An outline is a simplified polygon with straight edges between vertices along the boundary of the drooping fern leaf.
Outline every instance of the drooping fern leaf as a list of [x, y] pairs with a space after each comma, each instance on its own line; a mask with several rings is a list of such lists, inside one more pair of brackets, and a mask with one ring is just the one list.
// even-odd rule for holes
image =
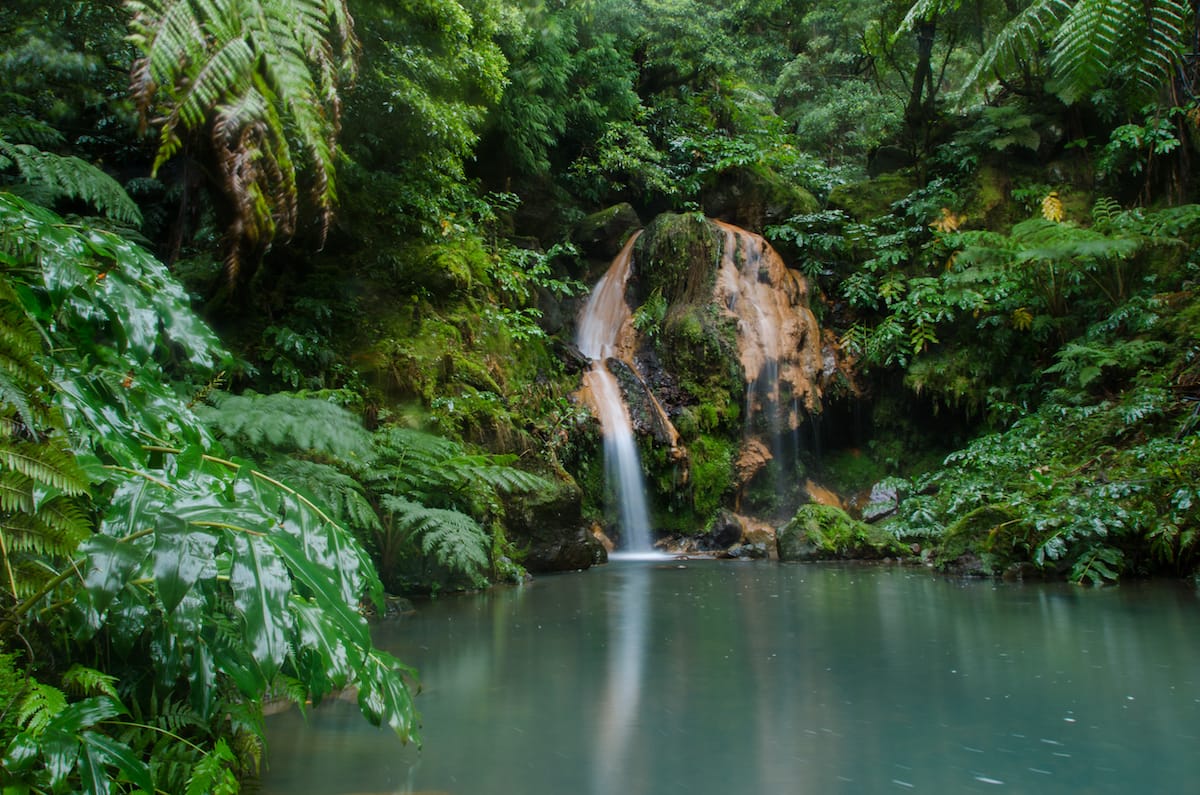
[[540, 476], [511, 466], [516, 456], [485, 455], [461, 455], [445, 461], [440, 471], [449, 484], [460, 485], [472, 483], [485, 485], [504, 495], [532, 492], [542, 488], [550, 488], [550, 483]]
[[393, 531], [418, 544], [421, 552], [432, 558], [440, 565], [453, 572], [464, 575], [475, 583], [481, 582], [489, 562], [488, 551], [490, 545], [487, 536], [477, 522], [469, 516], [454, 510], [431, 508], [397, 496], [385, 495], [381, 505], [387, 513]]
[[16, 169], [21, 178], [36, 188], [47, 189], [50, 199], [61, 197], [85, 201], [113, 220], [136, 227], [141, 225], [142, 219], [139, 209], [117, 181], [99, 168], [76, 157], [59, 155], [44, 151], [30, 144], [14, 144], [0, 136], [0, 170], [11, 167]]
[[303, 452], [361, 465], [370, 462], [372, 439], [356, 416], [340, 406], [321, 399], [297, 396], [288, 393], [231, 395], [227, 393], [215, 392], [210, 395], [211, 405], [195, 407], [197, 415], [231, 446], [243, 454], [253, 455], [277, 452]]
[[1189, 11], [1189, 4], [1179, 0], [1081, 0], [1073, 6], [1056, 33], [1053, 43], [1052, 65], [1057, 82], [1056, 91], [1066, 103], [1073, 103], [1104, 83], [1109, 76], [1125, 72], [1124, 81], [1138, 93], [1143, 95], [1159, 88], [1167, 77], [1171, 65], [1178, 56]]
[[88, 483], [68, 445], [61, 416], [50, 407], [51, 382], [35, 356], [43, 342], [35, 324], [21, 308], [15, 292], [0, 269], [0, 461], [0, 562], [3, 574], [3, 589], [14, 601], [32, 594], [39, 585], [54, 575], [56, 565], [63, 563], [90, 531], [90, 524], [78, 498], [87, 492]]
[[384, 489], [384, 481], [391, 480], [397, 493], [422, 494], [429, 498], [452, 499], [454, 494], [482, 487], [506, 494], [534, 491], [547, 486], [547, 482], [539, 476], [513, 467], [515, 456], [465, 453], [460, 445], [449, 439], [410, 429], [390, 427], [376, 433], [376, 447], [381, 465], [367, 477]]
[[75, 663], [63, 675], [62, 680], [63, 686], [67, 692], [80, 696], [107, 695], [114, 699], [120, 698], [116, 688], [118, 680], [115, 676]]
[[1020, 12], [996, 35], [965, 78], [961, 92], [964, 96], [975, 89], [991, 74], [1004, 71], [1022, 59], [1038, 52], [1042, 42], [1060, 23], [1070, 11], [1071, 5], [1067, 0], [1035, 0], [1035, 2]]
[[[212, 0], [125, 0], [133, 14], [131, 39], [143, 54], [133, 68], [132, 93], [143, 119], [155, 118], [160, 126], [155, 170], [181, 150], [188, 136], [207, 136], [217, 156], [221, 187], [237, 213], [226, 258], [229, 277], [236, 278], [245, 254], [264, 251], [277, 234], [290, 235], [297, 222], [297, 172], [306, 167], [311, 173], [311, 196], [320, 217], [322, 240], [329, 224], [336, 195], [334, 174], [340, 111], [339, 88], [353, 79], [358, 45], [345, 0]], [[298, 143], [298, 153], [293, 153], [291, 141]]]

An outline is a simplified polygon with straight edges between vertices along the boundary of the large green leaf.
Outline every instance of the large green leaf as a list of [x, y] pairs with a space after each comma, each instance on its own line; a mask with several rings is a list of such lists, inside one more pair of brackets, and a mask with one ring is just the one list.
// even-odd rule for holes
[[109, 606], [135, 573], [150, 551], [152, 540], [149, 536], [128, 540], [98, 533], [79, 545], [85, 559], [84, 591], [81, 597], [81, 606], [84, 612], [86, 627], [80, 628], [94, 632], [98, 630]]
[[154, 536], [153, 570], [159, 597], [166, 611], [171, 613], [200, 577], [215, 577], [214, 553], [218, 540], [216, 535], [202, 528], [189, 527], [184, 520], [173, 514], [166, 514], [160, 517]]
[[115, 767], [120, 778], [130, 781], [146, 793], [154, 793], [154, 784], [147, 764], [125, 744], [94, 731], [85, 731], [80, 736], [81, 745], [80, 770], [85, 792], [109, 792], [111, 776], [106, 768]]
[[359, 688], [359, 706], [363, 714], [376, 725], [385, 724], [392, 728], [400, 738], [406, 741], [415, 737], [418, 717], [412, 702], [411, 694], [402, 677], [413, 672], [389, 654], [376, 650], [364, 661]]
[[232, 536], [234, 552], [231, 579], [235, 603], [244, 620], [245, 640], [252, 656], [260, 667], [266, 679], [270, 679], [282, 664], [288, 652], [287, 636], [292, 624], [291, 615], [287, 608], [288, 597], [291, 591], [291, 581], [283, 560], [265, 537], [238, 533]]
[[325, 610], [312, 601], [293, 596], [290, 605], [298, 630], [297, 673], [310, 692], [314, 704], [331, 691], [346, 686], [362, 662], [364, 649], [347, 644], [336, 623]]
[[346, 600], [340, 587], [334, 580], [334, 574], [310, 559], [298, 539], [290, 535], [276, 532], [267, 538], [282, 558], [297, 581], [303, 584], [316, 602], [321, 605], [336, 631], [350, 644], [368, 650], [371, 646], [371, 639], [365, 618], [358, 612], [354, 603]]

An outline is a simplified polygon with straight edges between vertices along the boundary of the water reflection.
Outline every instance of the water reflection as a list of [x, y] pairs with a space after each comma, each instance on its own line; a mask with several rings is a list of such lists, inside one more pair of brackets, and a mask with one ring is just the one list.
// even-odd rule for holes
[[351, 703], [323, 705], [308, 723], [294, 713], [271, 718], [267, 795], [448, 792], [460, 795], [589, 793], [596, 795], [847, 793], [917, 790], [928, 792], [1103, 793], [1181, 791], [1182, 782], [1200, 780], [1200, 612], [1192, 592], [1162, 584], [1103, 590], [944, 580], [909, 570], [704, 561], [626, 562], [581, 574], [542, 578], [530, 586], [425, 604], [415, 618], [380, 626], [377, 642], [421, 670], [424, 750], [401, 747], [391, 734], [366, 726]]
[[649, 608], [647, 603], [650, 569], [644, 565], [628, 562], [619, 573], [621, 585], [615, 594], [614, 609], [609, 615], [609, 649], [607, 673], [603, 694], [598, 704], [597, 753], [591, 760], [594, 795], [628, 795], [631, 791], [624, 781], [640, 778], [632, 774], [631, 743], [636, 736], [635, 725], [636, 718], [643, 708], [641, 702], [645, 663]]

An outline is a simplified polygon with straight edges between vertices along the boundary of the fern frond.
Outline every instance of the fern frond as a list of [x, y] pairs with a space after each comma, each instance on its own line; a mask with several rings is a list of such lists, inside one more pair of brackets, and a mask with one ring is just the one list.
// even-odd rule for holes
[[13, 144], [0, 137], [0, 153], [13, 164], [23, 179], [36, 187], [50, 188], [50, 196], [84, 200], [103, 214], [121, 223], [138, 226], [142, 223], [141, 211], [116, 180], [97, 167], [76, 157], [53, 154], [28, 144]]
[[447, 461], [441, 469], [449, 480], [461, 485], [476, 483], [485, 485], [502, 494], [527, 493], [550, 487], [550, 483], [538, 475], [510, 466], [504, 462], [495, 462], [496, 456], [484, 455], [462, 456]]
[[16, 472], [42, 484], [49, 485], [69, 495], [80, 495], [87, 491], [88, 482], [70, 451], [53, 445], [29, 442], [18, 442], [0, 446], [0, 473], [6, 469]]
[[67, 692], [80, 696], [108, 695], [115, 700], [120, 700], [116, 688], [118, 677], [74, 663], [62, 676], [62, 683]]
[[899, 33], [912, 30], [918, 23], [932, 19], [944, 9], [947, 4], [947, 0], [917, 0], [909, 9], [893, 37]]
[[214, 391], [210, 396], [213, 405], [196, 407], [196, 414], [220, 436], [244, 453], [296, 451], [325, 456], [341, 461], [364, 465], [372, 459], [372, 438], [355, 415], [339, 405], [320, 399], [298, 397], [289, 393], [233, 395]]
[[1190, 4], [1181, 0], [1151, 0], [1145, 19], [1146, 31], [1142, 38], [1143, 44], [1134, 63], [1134, 79], [1145, 95], [1155, 92], [1163, 85], [1179, 56], [1187, 27], [1190, 8]]
[[30, 144], [40, 149], [47, 150], [63, 145], [65, 140], [61, 132], [43, 121], [22, 115], [0, 116], [0, 139], [6, 139], [15, 144]]
[[17, 721], [28, 732], [35, 737], [41, 734], [53, 719], [67, 707], [66, 695], [60, 690], [50, 685], [30, 679], [28, 692], [18, 708]]
[[214, 745], [194, 766], [187, 780], [185, 795], [223, 795], [239, 792], [239, 786], [233, 770], [237, 760], [224, 739], [220, 737]]
[[183, 730], [190, 729], [203, 729], [208, 725], [190, 704], [184, 701], [172, 699], [166, 699], [158, 707], [150, 723], [160, 729], [174, 733], [179, 733]]
[[33, 510], [32, 480], [18, 473], [7, 471], [0, 474], [0, 514], [27, 513]]
[[[156, 168], [178, 152], [184, 137], [207, 134], [214, 144], [224, 190], [238, 212], [230, 229], [227, 263], [230, 276], [237, 276], [243, 248], [263, 250], [277, 233], [289, 234], [296, 224], [297, 170], [307, 167], [313, 180], [310, 194], [318, 213], [323, 240], [335, 202], [336, 137], [340, 120], [339, 86], [353, 79], [358, 46], [346, 0], [210, 0], [199, 4], [189, 0], [126, 0], [133, 13], [131, 38], [143, 54], [133, 69], [133, 95], [143, 119], [161, 118]], [[303, 158], [293, 155], [291, 141], [295, 141]], [[154, 114], [156, 104], [164, 113]]]
[[1132, 75], [1133, 88], [1141, 93], [1156, 90], [1162, 85], [1181, 48], [1190, 5], [1180, 0], [1079, 0], [1067, 15], [1054, 38], [1052, 64], [1057, 82], [1056, 92], [1068, 104], [1074, 103], [1118, 72], [1118, 67], [1125, 67]]
[[0, 529], [5, 535], [5, 546], [10, 561], [30, 556], [41, 558], [53, 557], [66, 558], [76, 550], [79, 544], [88, 537], [88, 526], [82, 513], [66, 515], [62, 513], [48, 514], [40, 512], [13, 513], [0, 523]]
[[387, 495], [382, 500], [382, 507], [389, 515], [393, 529], [417, 541], [422, 552], [450, 571], [465, 575], [475, 581], [479, 581], [489, 562], [488, 552], [490, 545], [484, 531], [474, 519], [458, 511], [432, 508], [398, 497]]
[[1066, 0], [1036, 0], [1033, 4], [1021, 11], [998, 33], [967, 75], [960, 95], [965, 96], [976, 89], [991, 74], [1005, 70], [1028, 54], [1037, 52], [1041, 43], [1069, 12], [1072, 5]]
[[362, 484], [352, 477], [329, 465], [306, 460], [289, 458], [271, 466], [268, 473], [292, 487], [309, 495], [317, 502], [327, 508], [339, 522], [353, 528], [363, 530], [374, 530], [379, 528], [378, 517], [365, 496]]

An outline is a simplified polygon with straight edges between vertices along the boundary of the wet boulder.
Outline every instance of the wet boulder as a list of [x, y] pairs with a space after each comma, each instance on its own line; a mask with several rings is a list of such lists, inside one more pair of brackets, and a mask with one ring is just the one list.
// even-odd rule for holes
[[607, 559], [604, 547], [590, 532], [590, 525], [582, 515], [582, 493], [575, 482], [559, 482], [554, 488], [508, 500], [506, 506], [506, 531], [510, 540], [526, 552], [522, 564], [528, 571], [536, 573], [584, 569]]
[[784, 178], [776, 172], [760, 165], [747, 165], [727, 168], [714, 175], [710, 184], [703, 189], [701, 201], [705, 213], [710, 216], [720, 218], [750, 229], [761, 230], [769, 225], [781, 223], [792, 216], [816, 212], [820, 205], [811, 193], [802, 187]]
[[591, 259], [608, 261], [616, 256], [631, 233], [643, 225], [637, 213], [629, 203], [621, 203], [588, 215], [578, 222], [572, 230], [571, 239], [584, 255]]
[[852, 559], [866, 560], [908, 556], [912, 552], [894, 537], [882, 529], [854, 519], [838, 507], [811, 503], [800, 507], [789, 522], [778, 530], [776, 541], [780, 560], [807, 561], [837, 559]]

